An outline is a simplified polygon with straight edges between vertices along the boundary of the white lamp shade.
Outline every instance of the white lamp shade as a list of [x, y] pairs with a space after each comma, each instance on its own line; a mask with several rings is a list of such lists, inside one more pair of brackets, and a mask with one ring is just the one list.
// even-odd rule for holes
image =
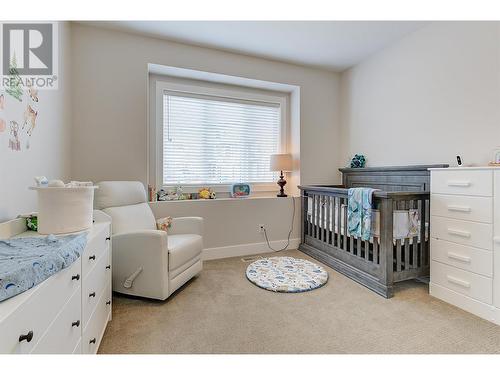
[[272, 154], [270, 160], [270, 171], [280, 171], [289, 172], [293, 170], [293, 166], [291, 154]]

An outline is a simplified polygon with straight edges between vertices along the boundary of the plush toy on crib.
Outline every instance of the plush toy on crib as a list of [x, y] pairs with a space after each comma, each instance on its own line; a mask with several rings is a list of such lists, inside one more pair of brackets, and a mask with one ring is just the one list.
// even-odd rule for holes
[[366, 163], [366, 160], [364, 155], [359, 154], [355, 154], [350, 163], [350, 168], [364, 168]]

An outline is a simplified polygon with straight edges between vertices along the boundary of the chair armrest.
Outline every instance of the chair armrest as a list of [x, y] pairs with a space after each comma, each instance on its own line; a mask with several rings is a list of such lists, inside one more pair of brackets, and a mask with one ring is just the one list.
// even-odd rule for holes
[[168, 295], [168, 289], [169, 285], [168, 274], [169, 257], [168, 248], [168, 236], [166, 232], [158, 230], [143, 230], [112, 235], [112, 258], [113, 270], [112, 274], [113, 286], [113, 290], [124, 293], [160, 299], [165, 299]]
[[181, 217], [177, 218], [173, 218], [171, 227], [168, 232], [173, 235], [178, 234], [197, 234], [203, 237], [204, 225], [204, 219], [200, 217]]
[[140, 250], [149, 253], [147, 254], [156, 253], [161, 254], [163, 251], [168, 252], [168, 237], [167, 232], [158, 230], [143, 230], [116, 234], [112, 236], [113, 248], [121, 252], [136, 251]]

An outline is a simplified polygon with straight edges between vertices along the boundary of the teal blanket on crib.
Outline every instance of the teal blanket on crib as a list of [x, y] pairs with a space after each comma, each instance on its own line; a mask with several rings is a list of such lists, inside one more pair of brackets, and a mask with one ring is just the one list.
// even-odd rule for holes
[[6, 240], [0, 240], [0, 301], [8, 299], [29, 289], [42, 282], [54, 274], [70, 265], [79, 258], [85, 247], [87, 240], [87, 233], [74, 235], [58, 236], [51, 235], [44, 237], [32, 237], [18, 238]]
[[348, 209], [347, 213], [348, 235], [365, 240], [369, 240], [372, 235], [372, 200], [373, 192], [377, 189], [367, 188], [350, 188], [348, 191]]

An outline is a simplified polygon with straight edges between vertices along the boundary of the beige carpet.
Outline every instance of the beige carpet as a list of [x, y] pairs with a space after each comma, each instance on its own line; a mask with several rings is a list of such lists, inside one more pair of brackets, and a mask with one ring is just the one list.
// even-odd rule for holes
[[[115, 295], [113, 299], [113, 319], [109, 324], [100, 347], [99, 353], [500, 353], [500, 327], [465, 312], [429, 296], [426, 285], [415, 282], [400, 283], [394, 298], [386, 300], [329, 268], [330, 279], [324, 287], [310, 292], [295, 294], [279, 294], [260, 289], [246, 280], [244, 272], [248, 263], [243, 263], [239, 257], [205, 262], [203, 272], [165, 302], [158, 302]], [[295, 250], [283, 252], [287, 255], [312, 259]]]

